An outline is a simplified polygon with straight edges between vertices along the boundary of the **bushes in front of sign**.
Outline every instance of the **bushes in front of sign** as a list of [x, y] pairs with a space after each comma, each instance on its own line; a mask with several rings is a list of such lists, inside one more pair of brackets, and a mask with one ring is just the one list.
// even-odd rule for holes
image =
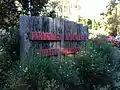
[[[60, 61], [62, 60], [49, 60], [48, 62], [48, 58], [44, 57], [40, 57], [36, 55], [30, 54], [31, 57], [27, 57], [27, 59], [22, 61], [22, 66], [19, 62], [19, 34], [17, 29], [16, 27], [8, 31], [6, 31], [0, 35], [0, 46], [1, 50], [3, 50], [0, 56], [0, 88], [1, 90], [4, 88], [13, 88], [11, 89], [18, 87], [25, 88], [29, 88], [32, 86], [34, 87], [33, 83], [34, 84], [39, 86], [37, 87], [48, 88], [46, 87], [51, 88], [55, 87], [56, 88], [61, 86], [62, 88], [63, 86], [67, 88], [70, 84], [71, 83], [75, 84], [78, 79], [77, 75], [77, 71], [74, 71], [73, 67], [71, 67], [72, 61], [68, 62], [67, 63], [67, 59]], [[74, 81], [72, 81], [72, 78], [74, 78]], [[69, 60], [71, 60], [70, 58]], [[42, 63], [39, 63], [40, 62]], [[70, 67], [67, 67], [68, 66]], [[55, 85], [52, 85], [53, 84]]]
[[19, 35], [17, 27], [13, 27], [15, 28], [11, 28], [10, 30], [4, 31], [5, 30], [0, 31], [0, 90], [7, 84], [7, 79], [9, 76], [9, 74], [8, 74], [11, 69], [13, 69], [13, 67], [15, 68], [19, 65], [18, 63], [20, 55], [18, 54], [20, 54], [19, 51], [20, 46], [19, 41]]
[[75, 64], [72, 58], [65, 57], [67, 58], [60, 60], [52, 59], [45, 57], [44, 56], [40, 57], [37, 55], [33, 54], [29, 54], [27, 58], [25, 60], [21, 61], [20, 68], [16, 70], [16, 69], [10, 72], [8, 81], [8, 85], [7, 87], [18, 90], [18, 88], [23, 88], [24, 86], [24, 90], [29, 90], [33, 89], [34, 90], [38, 90], [38, 88], [41, 88], [43, 90], [47, 89], [52, 90], [57, 90], [55, 89], [60, 88], [60, 90], [64, 89], [62, 88], [67, 88], [75, 86], [79, 84], [78, 72], [77, 71], [75, 68]]
[[112, 65], [113, 59], [112, 54], [113, 50], [112, 52], [113, 49], [111, 45], [107, 43], [99, 43], [95, 42], [93, 43], [92, 41], [88, 41], [86, 44], [86, 52], [85, 50], [80, 52], [75, 58], [75, 63], [76, 61], [75, 67], [79, 69], [79, 75], [82, 83], [81, 85], [85, 87], [87, 87], [83, 89], [88, 90], [90, 87], [91, 89], [89, 90], [94, 90], [94, 86], [96, 86], [96, 87], [100, 85], [103, 86], [110, 85], [113, 79], [112, 78], [112, 73], [113, 63]]
[[34, 54], [30, 53], [26, 59], [21, 61], [20, 64], [20, 66], [17, 72], [18, 72], [16, 76], [15, 72], [16, 74], [15, 70], [12, 71], [10, 76], [12, 76], [8, 79], [9, 83], [10, 84], [8, 84], [10, 88], [17, 90], [19, 90], [20, 87], [20, 90], [38, 90], [38, 88], [42, 88], [46, 87], [45, 88], [47, 87], [47, 83], [48, 81], [46, 77], [45, 76], [47, 72], [49, 61], [48, 60], [46, 57], [40, 57]]
[[69, 88], [74, 89], [75, 89], [75, 86], [79, 85], [80, 81], [78, 75], [78, 71], [75, 66], [74, 58], [72, 57], [66, 57], [63, 59], [58, 61], [54, 60], [52, 61], [56, 63], [53, 64], [57, 65], [58, 68], [55, 70], [57, 71], [55, 76], [58, 76], [54, 78], [59, 82], [60, 87], [64, 87], [66, 89], [71, 89]]
[[[33, 90], [38, 90], [38, 88], [41, 88], [43, 90], [47, 89], [54, 90], [59, 89], [57, 88], [63, 89], [76, 90], [79, 88], [81, 88], [83, 90], [88, 90], [89, 88], [93, 88], [93, 86], [104, 85], [104, 86], [110, 83], [112, 78], [111, 77], [112, 70], [111, 72], [112, 64], [112, 57], [111, 52], [112, 52], [111, 48], [112, 48], [110, 44], [104, 43], [91, 42], [87, 42], [86, 46], [87, 45], [85, 50], [83, 50], [80, 52], [74, 57], [66, 57], [60, 60], [55, 58], [54, 59], [47, 57], [42, 56], [42, 57], [32, 53], [32, 51], [31, 50], [28, 56], [28, 57], [19, 64], [19, 68], [17, 67], [13, 67], [6, 73], [5, 74], [0, 72], [3, 77], [1, 77], [6, 84], [2, 84], [5, 86], [3, 87], [19, 90], [31, 90], [33, 87]], [[78, 87], [77, 88], [77, 89], [74, 88]]]
[[100, 85], [104, 86], [109, 85], [112, 81], [111, 72], [112, 74], [111, 67], [112, 69], [112, 64], [111, 45], [104, 43], [99, 44], [91, 42], [88, 42], [86, 47], [86, 51], [84, 50], [78, 53], [75, 57], [71, 57], [67, 56], [60, 60], [55, 58], [54, 59], [47, 57], [42, 56], [41, 58], [40, 56], [30, 53], [28, 56], [25, 60], [21, 61], [20, 68], [18, 69], [13, 70], [10, 74], [11, 77], [9, 79], [8, 87], [15, 88], [28, 88], [24, 90], [31, 90], [32, 87], [33, 89], [34, 90], [38, 90], [38, 88], [41, 88], [43, 90], [47, 89], [50, 90], [63, 89], [68, 90], [76, 90], [81, 88], [83, 90], [87, 90], [91, 88], [91, 90], [93, 90], [93, 86], [96, 86]]

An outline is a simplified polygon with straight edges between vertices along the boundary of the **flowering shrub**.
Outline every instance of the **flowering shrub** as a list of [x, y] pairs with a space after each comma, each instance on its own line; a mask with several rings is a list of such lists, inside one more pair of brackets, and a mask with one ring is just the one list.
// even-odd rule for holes
[[68, 89], [72, 89], [76, 90], [75, 88], [79, 89], [82, 88], [82, 90], [88, 90], [90, 87], [93, 90], [93, 85], [97, 87], [97, 85], [105, 85], [103, 86], [110, 84], [112, 79], [111, 75], [112, 61], [112, 49], [111, 51], [112, 46], [110, 44], [103, 42], [105, 43], [99, 43], [91, 41], [87, 41], [86, 46], [86, 48], [77, 54], [73, 57], [65, 56], [64, 58], [60, 59], [56, 58], [58, 57], [50, 58], [42, 56], [41, 57], [32, 53], [30, 53], [26, 59], [22, 61], [21, 60], [20, 68], [15, 70], [11, 71], [8, 82], [8, 87], [14, 88], [17, 86], [24, 85], [22, 84], [27, 85], [28, 90], [31, 90], [29, 89], [33, 88], [33, 90], [38, 90], [38, 88], [41, 88], [43, 90], [47, 89], [54, 90], [59, 89], [57, 88], [64, 89], [63, 88], [67, 90]]
[[112, 79], [111, 72], [113, 66], [112, 63], [113, 59], [112, 61], [112, 46], [110, 44], [103, 42], [105, 43], [101, 43], [97, 42], [99, 43], [92, 41], [88, 41], [86, 44], [86, 49], [82, 51], [77, 55], [76, 54], [75, 60], [76, 64], [75, 65], [76, 67], [79, 71], [79, 76], [82, 84], [87, 85], [91, 85], [87, 88], [89, 88], [94, 85], [104, 85], [104, 86], [110, 83]]

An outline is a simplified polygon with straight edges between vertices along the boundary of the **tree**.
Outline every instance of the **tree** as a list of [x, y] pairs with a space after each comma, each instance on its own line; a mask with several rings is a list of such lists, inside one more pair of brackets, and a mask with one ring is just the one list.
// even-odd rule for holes
[[[49, 0], [30, 0], [31, 5], [31, 9], [30, 9], [32, 16], [39, 16], [41, 11], [41, 10], [45, 4], [47, 4]], [[22, 5], [23, 13], [23, 14], [27, 14], [28, 10], [29, 10], [28, 5], [28, 0], [18, 0], [21, 5]]]
[[[24, 15], [28, 15], [28, 8], [29, 10], [28, 5], [28, 0], [1, 0], [0, 3], [0, 29], [5, 29], [5, 30], [10, 28], [14, 26], [19, 22], [19, 18], [21, 14]], [[48, 1], [49, 0], [30, 0], [31, 2], [31, 11], [30, 9], [32, 16], [38, 16], [40, 14], [41, 10]], [[21, 10], [18, 9], [20, 8]]]
[[[54, 13], [57, 18], [61, 18], [68, 19], [73, 21], [77, 21], [75, 20], [78, 19], [79, 12], [81, 7], [80, 6], [78, 2], [77, 1], [79, 0], [51, 0], [47, 3], [49, 4], [46, 4], [44, 9], [42, 10], [45, 11], [44, 14], [46, 17], [48, 15], [49, 17], [50, 13], [53, 13], [54, 11]], [[73, 13], [74, 12], [76, 13]]]
[[92, 20], [88, 18], [80, 17], [79, 15], [78, 23], [82, 23], [83, 25], [87, 25], [91, 30], [92, 27]]
[[110, 0], [109, 4], [107, 5], [109, 6], [106, 6], [107, 11], [103, 14], [101, 14], [105, 17], [103, 17], [103, 21], [104, 23], [103, 24], [106, 31], [111, 35], [116, 36], [117, 35], [119, 30], [118, 31], [119, 27], [119, 25], [120, 19], [119, 21], [120, 13], [118, 12], [120, 9], [119, 5], [120, 7], [120, 0], [117, 4], [116, 1], [117, 0]]
[[61, 9], [60, 1], [59, 0], [53, 1], [50, 0], [45, 6], [42, 10], [40, 14], [43, 16], [45, 16], [55, 18], [55, 17], [60, 18], [62, 16], [58, 15], [58, 11], [60, 13], [59, 9]]
[[20, 13], [22, 12], [18, 11], [18, 9], [16, 8], [19, 8], [15, 5], [15, 1], [13, 0], [1, 0], [0, 3], [0, 29], [9, 29], [11, 27], [15, 26], [19, 19]]
[[93, 22], [93, 27], [96, 31], [97, 30], [101, 28], [101, 22], [97, 21], [94, 19]]
[[87, 26], [91, 29], [93, 29], [97, 30], [101, 28], [101, 23], [99, 21], [93, 20], [89, 18], [79, 17], [78, 22], [78, 23], [82, 23], [82, 24]]

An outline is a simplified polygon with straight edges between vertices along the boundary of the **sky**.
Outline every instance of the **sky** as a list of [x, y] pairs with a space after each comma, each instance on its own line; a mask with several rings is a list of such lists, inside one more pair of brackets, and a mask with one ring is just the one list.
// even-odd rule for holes
[[81, 10], [81, 16], [83, 16], [89, 18], [96, 19], [100, 19], [100, 13], [104, 12], [107, 5], [108, 5], [108, 1], [110, 0], [80, 0]]

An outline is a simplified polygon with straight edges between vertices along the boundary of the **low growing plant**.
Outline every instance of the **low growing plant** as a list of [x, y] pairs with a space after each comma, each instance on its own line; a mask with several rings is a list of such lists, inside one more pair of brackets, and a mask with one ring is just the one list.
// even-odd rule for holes
[[76, 67], [76, 70], [77, 68], [79, 72], [79, 76], [81, 81], [81, 86], [84, 87], [85, 90], [88, 89], [93, 90], [93, 86], [97, 86], [100, 85], [104, 86], [109, 85], [112, 81], [112, 77], [111, 70], [113, 66], [112, 62], [113, 62], [111, 53], [112, 51], [112, 46], [110, 44], [106, 43], [97, 43], [90, 41], [89, 40], [86, 44], [86, 49], [81, 51], [80, 53], [76, 55], [75, 59], [76, 65], [75, 63]]

